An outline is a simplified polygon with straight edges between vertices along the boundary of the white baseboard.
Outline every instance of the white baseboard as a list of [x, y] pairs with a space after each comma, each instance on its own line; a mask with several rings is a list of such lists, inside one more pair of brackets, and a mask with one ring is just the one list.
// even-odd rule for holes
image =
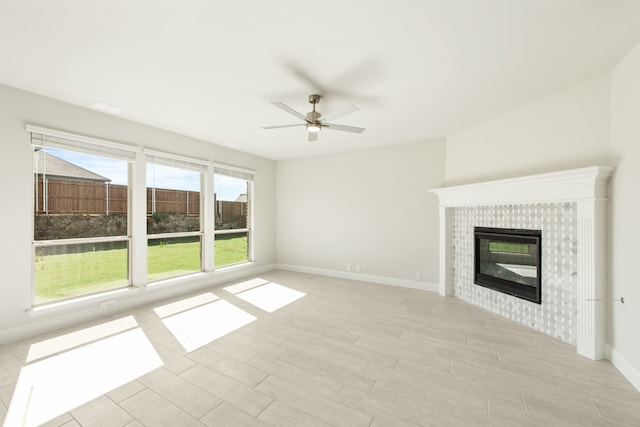
[[640, 392], [640, 367], [635, 366], [632, 364], [614, 348], [610, 346], [607, 347], [608, 358], [613, 365], [619, 370], [621, 374], [625, 376], [630, 383]]
[[330, 277], [353, 280], [393, 286], [438, 292], [439, 288], [438, 284], [426, 282], [395, 278], [351, 272], [303, 266], [287, 264], [283, 264], [277, 263], [276, 268], [281, 270], [320, 275]]
[[275, 270], [277, 268], [277, 264], [270, 264], [260, 267], [255, 267], [251, 268], [251, 274], [259, 274], [264, 273]]

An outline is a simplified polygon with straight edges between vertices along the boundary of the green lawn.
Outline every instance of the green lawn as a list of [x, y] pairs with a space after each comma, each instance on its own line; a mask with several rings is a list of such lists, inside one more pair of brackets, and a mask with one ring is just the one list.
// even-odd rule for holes
[[219, 267], [237, 263], [247, 261], [248, 257], [248, 241], [246, 233], [239, 233], [237, 234], [227, 234], [217, 235], [215, 239], [215, 266]]
[[[127, 248], [100, 250], [91, 250], [95, 245], [81, 245], [83, 248], [75, 253], [49, 254], [38, 249], [35, 267], [35, 284], [36, 292], [35, 303], [40, 304], [54, 300], [73, 297], [127, 286], [128, 256]], [[200, 241], [187, 238], [178, 242], [157, 244], [148, 246], [148, 281], [200, 271]], [[216, 237], [215, 247], [216, 267], [247, 261], [247, 240], [246, 235], [231, 234]]]
[[52, 248], [38, 248], [35, 266], [35, 286], [36, 290], [35, 303], [38, 304], [54, 300], [123, 287], [128, 285], [127, 274], [127, 248], [107, 249], [92, 250], [94, 245], [78, 245], [69, 247], [77, 252], [65, 253], [50, 253]]
[[199, 237], [188, 238], [156, 241], [148, 246], [147, 281], [149, 282], [166, 278], [201, 271], [201, 260], [200, 241]]

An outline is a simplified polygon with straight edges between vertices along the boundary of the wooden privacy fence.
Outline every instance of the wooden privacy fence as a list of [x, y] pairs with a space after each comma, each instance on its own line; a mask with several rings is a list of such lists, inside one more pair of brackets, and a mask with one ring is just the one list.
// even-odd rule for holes
[[[107, 184], [102, 182], [94, 182], [52, 179], [48, 179], [45, 186], [41, 177], [39, 178], [34, 189], [35, 215], [82, 215], [127, 214], [127, 186]], [[200, 192], [152, 188], [147, 188], [147, 214], [175, 214], [200, 215]], [[229, 228], [246, 228], [247, 202], [216, 201], [216, 218], [217, 226]]]
[[64, 180], [46, 180], [46, 185], [40, 177], [34, 189], [35, 209], [35, 214], [49, 214], [53, 215], [62, 214], [125, 214], [127, 210], [127, 186], [111, 185], [100, 182], [95, 182]]
[[216, 223], [215, 225], [216, 229], [226, 229], [247, 228], [247, 202], [223, 201], [216, 201], [215, 205], [216, 207]]
[[151, 188], [147, 188], [147, 214], [160, 213], [187, 214], [188, 215], [199, 215], [200, 211], [200, 194], [199, 192]]

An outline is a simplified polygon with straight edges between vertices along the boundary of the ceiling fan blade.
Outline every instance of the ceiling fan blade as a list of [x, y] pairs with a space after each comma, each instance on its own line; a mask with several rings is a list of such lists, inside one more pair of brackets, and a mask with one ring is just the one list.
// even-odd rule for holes
[[260, 127], [263, 129], [273, 129], [280, 128], [295, 127], [304, 126], [307, 124], [303, 123], [299, 123], [301, 124], [280, 125], [272, 126], [266, 126]]
[[359, 110], [359, 108], [352, 104], [347, 104], [337, 109], [330, 112], [324, 116], [320, 118], [322, 121], [326, 121], [335, 119]]
[[[289, 73], [307, 85], [312, 92], [327, 97], [354, 100], [360, 103], [377, 104], [381, 102], [377, 97], [360, 94], [356, 91], [348, 91], [340, 88], [356, 86], [362, 88], [363, 84], [379, 82], [384, 76], [379, 63], [376, 58], [370, 58], [360, 63], [349, 69], [344, 70], [344, 72], [331, 80], [322, 82], [315, 76], [301, 65], [297, 64], [291, 60], [283, 60], [281, 64]], [[301, 96], [303, 92], [296, 92], [294, 96]], [[281, 96], [273, 96], [270, 98], [281, 99]]]
[[308, 141], [312, 142], [317, 141], [318, 137], [318, 133], [316, 132], [308, 132]]
[[289, 113], [302, 120], [306, 122], [307, 120], [306, 116], [302, 114], [283, 103], [279, 102], [272, 102], [272, 106], [273, 105]]
[[291, 73], [303, 82], [307, 84], [310, 88], [314, 90], [314, 93], [323, 94], [326, 92], [326, 88], [313, 76], [307, 71], [300, 66], [290, 62], [283, 64], [288, 68]]
[[361, 133], [366, 129], [364, 128], [356, 127], [337, 124], [327, 123], [323, 123], [322, 126], [331, 129], [335, 130], [351, 132], [356, 133]]

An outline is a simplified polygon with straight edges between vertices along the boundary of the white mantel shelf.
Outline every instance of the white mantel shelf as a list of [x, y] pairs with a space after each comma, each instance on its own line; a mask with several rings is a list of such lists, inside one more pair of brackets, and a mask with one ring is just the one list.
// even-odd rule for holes
[[614, 168], [603, 166], [593, 166], [584, 168], [435, 189], [430, 190], [439, 197], [440, 215], [440, 268], [439, 291], [442, 296], [454, 296], [453, 271], [453, 250], [452, 233], [453, 211], [456, 207], [571, 202], [577, 203], [578, 248], [577, 331], [577, 353], [593, 359], [605, 358], [606, 316], [605, 304], [600, 301], [592, 301], [605, 299], [607, 294], [606, 282], [607, 278], [606, 251], [607, 210], [606, 203], [608, 181], [613, 173]]
[[607, 183], [614, 169], [610, 167], [598, 166], [513, 178], [440, 188], [429, 190], [439, 196], [439, 205], [447, 207], [481, 205], [568, 202], [589, 199], [606, 198]]

